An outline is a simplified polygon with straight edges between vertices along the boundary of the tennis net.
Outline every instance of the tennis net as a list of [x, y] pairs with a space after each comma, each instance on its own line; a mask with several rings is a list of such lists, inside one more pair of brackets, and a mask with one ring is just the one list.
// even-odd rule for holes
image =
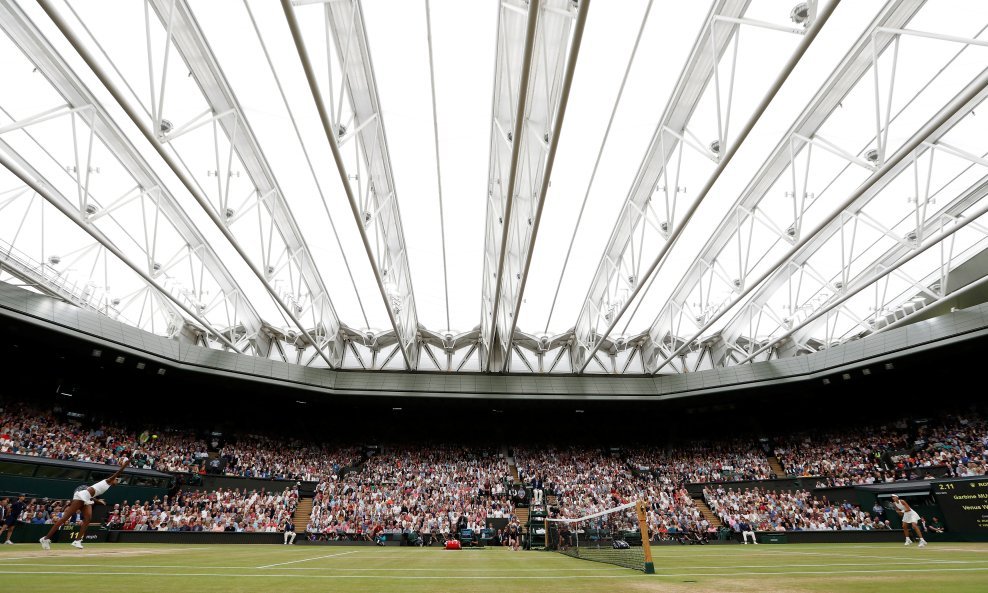
[[649, 536], [642, 503], [634, 502], [578, 518], [558, 518], [546, 519], [545, 530], [545, 547], [579, 559], [608, 563], [649, 573], [654, 572], [649, 541]]

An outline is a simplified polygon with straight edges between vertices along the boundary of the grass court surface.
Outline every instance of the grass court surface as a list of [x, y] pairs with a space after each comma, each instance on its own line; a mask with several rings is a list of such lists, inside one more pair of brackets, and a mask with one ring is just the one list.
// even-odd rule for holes
[[921, 549], [894, 544], [769, 545], [682, 547], [661, 546], [653, 549], [656, 575], [568, 557], [551, 552], [513, 552], [504, 548], [452, 551], [431, 548], [240, 545], [190, 545], [90, 544], [82, 551], [55, 543], [49, 553], [32, 544], [0, 547], [0, 583], [3, 590], [35, 592], [89, 590], [105, 593], [141, 591], [172, 593], [290, 590], [294, 592], [367, 591], [395, 590], [404, 593], [458, 591], [506, 593], [510, 591], [547, 592], [631, 591], [696, 592], [748, 591], [761, 593], [826, 592], [866, 592], [927, 593], [933, 591], [988, 592], [988, 544], [942, 543]]

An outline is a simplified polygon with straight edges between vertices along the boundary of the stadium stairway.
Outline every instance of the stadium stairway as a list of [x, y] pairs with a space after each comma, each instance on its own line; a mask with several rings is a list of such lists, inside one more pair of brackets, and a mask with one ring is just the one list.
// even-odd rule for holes
[[304, 534], [310, 520], [313, 507], [313, 496], [300, 496], [293, 519], [293, 523], [297, 533]]
[[777, 476], [781, 478], [787, 475], [783, 467], [777, 458], [778, 457], [772, 456], [768, 456], [767, 460], [771, 470]]
[[708, 522], [708, 523], [718, 529], [723, 523], [709, 507], [703, 498], [693, 498], [694, 504]]
[[526, 534], [527, 530], [529, 521], [529, 507], [517, 507], [514, 512], [515, 516], [517, 517], [518, 521], [522, 528], [522, 532]]
[[515, 484], [521, 483], [514, 457], [511, 455], [507, 446], [502, 445], [501, 450], [502, 455], [507, 463], [510, 471], [513, 482]]

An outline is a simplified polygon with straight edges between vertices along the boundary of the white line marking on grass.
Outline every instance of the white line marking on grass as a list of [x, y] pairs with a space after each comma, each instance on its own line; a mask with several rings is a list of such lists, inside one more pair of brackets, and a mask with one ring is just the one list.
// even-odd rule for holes
[[[824, 564], [787, 564], [781, 565], [777, 564], [759, 565], [707, 565], [687, 566], [665, 567], [655, 566], [655, 570], [674, 570], [686, 568], [691, 570], [696, 569], [732, 569], [769, 568], [784, 569], [789, 567], [808, 568], [823, 567], [864, 566], [875, 566], [875, 563], [826, 563]], [[934, 561], [930, 563], [934, 566], [938, 566], [944, 564], [983, 564], [988, 563], [988, 560], [970, 561], [959, 560], [955, 561], [945, 561]], [[884, 565], [914, 565], [917, 563], [910, 561], [905, 562], [885, 562]]]
[[[106, 576], [134, 576], [255, 578], [262, 577], [285, 578], [328, 579], [430, 580], [470, 579], [475, 580], [509, 579], [518, 580], [544, 579], [544, 576], [486, 576], [457, 576], [379, 575], [324, 575], [276, 573], [268, 574], [241, 574], [196, 572], [190, 573], [144, 572], [104, 572], [82, 571], [18, 571], [0, 570], [0, 574], [79, 575]], [[681, 577], [688, 576], [701, 577], [724, 576], [732, 577], [743, 576], [827, 575], [834, 576], [860, 574], [909, 573], [979, 572], [988, 571], [988, 567], [973, 567], [967, 568], [917, 569], [889, 569], [826, 571], [778, 571], [707, 573], [708, 572], [656, 574], [657, 577]], [[556, 575], [551, 578], [567, 580], [645, 578], [642, 574], [630, 574], [608, 575]]]
[[934, 573], [947, 572], [961, 572], [988, 571], [988, 567], [963, 567], [955, 568], [945, 567], [943, 568], [901, 569], [846, 570], [832, 571], [761, 571], [757, 572], [693, 573], [680, 573], [658, 574], [654, 576], [669, 577], [696, 576], [728, 576], [732, 577], [739, 576], [776, 576], [799, 575], [812, 575], [819, 574], [836, 576], [854, 574], [906, 573], [919, 573], [930, 572]]
[[[10, 571], [0, 570], [0, 574], [12, 574], [69, 575], [116, 576], [138, 576], [187, 577], [258, 578], [264, 577], [277, 578], [335, 579], [373, 579], [396, 580], [441, 580], [456, 579], [487, 580], [491, 579], [506, 580], [532, 580], [536, 579], [543, 580], [546, 576], [508, 576], [502, 575], [492, 576], [424, 576], [401, 574], [403, 575], [333, 575], [287, 574], [281, 573], [263, 574], [197, 573], [137, 572], [50, 571]], [[623, 574], [621, 575], [554, 575], [552, 579], [566, 579], [570, 580], [585, 579], [605, 579], [644, 578], [644, 574]]]
[[[440, 572], [479, 572], [510, 573], [519, 571], [526, 572], [553, 572], [557, 571], [576, 572], [620, 572], [628, 569], [617, 567], [559, 568], [449, 568], [445, 567], [421, 568], [355, 568], [335, 566], [333, 567], [287, 567], [269, 569], [276, 571], [321, 571], [366, 572], [370, 571], [387, 572], [429, 571]], [[140, 568], [163, 569], [247, 570], [259, 570], [259, 567], [243, 566], [176, 565], [169, 564], [163, 565], [134, 565], [128, 564], [119, 568], [124, 569], [136, 569]], [[69, 564], [37, 563], [9, 563], [4, 566], [19, 566], [45, 568], [58, 567], [86, 569], [87, 568], [111, 568], [104, 565], [99, 565], [75, 563]], [[725, 568], [722, 566], [715, 566], [710, 568]], [[826, 566], [824, 565], [810, 565], [814, 566]], [[872, 564], [862, 564], [869, 566]]]
[[[63, 547], [46, 550], [39, 550], [24, 556], [10, 557], [0, 557], [0, 562], [6, 562], [12, 560], [29, 559], [75, 557], [93, 558], [104, 557], [131, 557], [147, 555], [155, 555], [181, 553], [180, 549], [175, 548], [169, 549], [148, 549], [138, 548], [126, 550], [125, 549], [103, 550], [87, 548], [82, 551], [75, 551], [67, 545]], [[195, 548], [199, 550], [204, 548]]]
[[342, 556], [356, 553], [356, 551], [351, 551], [349, 552], [345, 552], [315, 557], [296, 560], [286, 562], [278, 563], [255, 567], [255, 568], [262, 569], [275, 567], [284, 565], [304, 562], [321, 559]]

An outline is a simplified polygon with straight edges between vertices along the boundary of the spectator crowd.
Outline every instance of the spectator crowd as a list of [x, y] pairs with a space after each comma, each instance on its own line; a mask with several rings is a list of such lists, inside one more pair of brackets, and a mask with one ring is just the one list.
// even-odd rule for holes
[[312, 514], [306, 531], [321, 539], [339, 539], [353, 536], [366, 537], [373, 533], [417, 533], [429, 538], [443, 538], [464, 528], [480, 532], [491, 518], [511, 518], [514, 508], [513, 499], [518, 493], [510, 488], [508, 464], [501, 454], [488, 449], [437, 445], [394, 448], [392, 452], [371, 457], [359, 470], [341, 476], [331, 475], [317, 485]]
[[115, 505], [108, 511], [107, 528], [142, 531], [280, 532], [288, 520], [292, 518], [298, 502], [298, 489], [293, 487], [279, 492], [262, 490], [232, 489], [209, 491], [184, 491], [171, 498], [167, 496], [146, 501], [123, 502]]
[[[734, 488], [724, 482], [763, 480], [786, 476], [815, 478], [817, 488], [940, 477], [985, 475], [988, 464], [988, 422], [982, 417], [949, 415], [910, 424], [907, 420], [821, 432], [786, 433], [760, 439], [735, 437], [658, 448], [643, 446], [609, 449], [589, 447], [520, 446], [503, 452], [489, 447], [442, 444], [387, 446], [366, 460], [359, 446], [341, 446], [261, 435], [239, 435], [226, 441], [210, 436], [208, 441], [190, 431], [134, 431], [109, 422], [90, 425], [25, 406], [7, 405], [0, 415], [0, 452], [115, 465], [123, 455], [131, 457], [136, 466], [177, 473], [212, 473], [253, 478], [302, 480], [318, 483], [306, 531], [314, 539], [375, 538], [386, 532], [438, 542], [464, 529], [490, 530], [493, 518], [517, 531], [516, 509], [520, 504], [555, 518], [574, 519], [642, 499], [650, 529], [656, 538], [716, 531], [698, 508], [685, 485], [704, 483], [703, 498], [719, 519], [730, 528], [777, 531], [886, 529], [885, 519], [846, 503], [833, 503], [806, 490], [787, 491], [758, 487]], [[295, 511], [299, 492], [291, 489], [183, 491], [173, 497], [119, 504], [110, 510], [107, 522], [121, 530], [278, 532]], [[24, 509], [23, 522], [51, 523], [61, 515], [63, 503], [34, 500]], [[637, 524], [633, 508], [621, 517], [629, 528]]]
[[850, 503], [831, 503], [825, 497], [816, 498], [807, 490], [787, 491], [768, 490], [764, 488], [734, 489], [719, 485], [706, 487], [703, 492], [706, 503], [722, 522], [735, 531], [863, 530], [890, 529], [889, 525]]
[[296, 439], [280, 439], [256, 435], [245, 435], [226, 442], [215, 441], [215, 447], [188, 431], [129, 431], [123, 427], [105, 422], [93, 427], [85, 427], [80, 423], [63, 420], [50, 412], [34, 410], [25, 406], [6, 406], [0, 417], [0, 452], [67, 460], [117, 465], [121, 456], [131, 456], [133, 466], [168, 472], [214, 473], [223, 475], [269, 479], [302, 480], [314, 481], [357, 462], [361, 456], [359, 446], [333, 446], [303, 442]]

